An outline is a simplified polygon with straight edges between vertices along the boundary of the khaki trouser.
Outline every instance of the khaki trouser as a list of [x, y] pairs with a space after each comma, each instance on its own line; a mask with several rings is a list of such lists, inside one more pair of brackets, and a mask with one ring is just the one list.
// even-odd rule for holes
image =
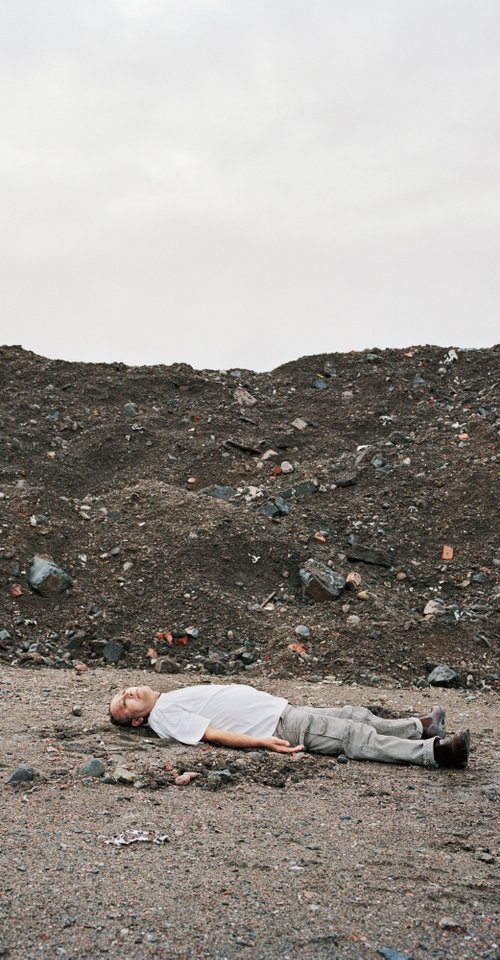
[[279, 720], [274, 735], [289, 741], [291, 745], [303, 744], [307, 751], [332, 755], [343, 753], [351, 759], [363, 759], [394, 763], [409, 763], [432, 767], [437, 767], [433, 751], [434, 738], [422, 740], [423, 726], [418, 718], [388, 720], [377, 716], [366, 709], [347, 705], [341, 708], [329, 708], [295, 707], [288, 704]]

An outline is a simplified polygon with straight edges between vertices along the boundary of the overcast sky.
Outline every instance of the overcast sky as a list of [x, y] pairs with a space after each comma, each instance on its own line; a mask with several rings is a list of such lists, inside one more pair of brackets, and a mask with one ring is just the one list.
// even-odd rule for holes
[[69, 359], [121, 361], [133, 364], [186, 361], [197, 367], [245, 366], [263, 370], [305, 354], [423, 343], [486, 347], [500, 340], [500, 0], [0, 0], [0, 252], [1, 272], [0, 343], [17, 343], [47, 356]]

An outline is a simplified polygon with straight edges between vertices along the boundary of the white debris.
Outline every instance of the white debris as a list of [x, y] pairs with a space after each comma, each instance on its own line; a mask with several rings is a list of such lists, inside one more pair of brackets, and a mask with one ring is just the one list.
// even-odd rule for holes
[[163, 834], [153, 834], [148, 831], [135, 830], [131, 830], [126, 833], [103, 840], [106, 845], [114, 845], [120, 847], [142, 842], [160, 844], [169, 842], [168, 836]]
[[257, 403], [257, 399], [254, 397], [246, 390], [242, 387], [237, 387], [233, 394], [234, 397], [237, 401], [240, 406], [251, 407]]

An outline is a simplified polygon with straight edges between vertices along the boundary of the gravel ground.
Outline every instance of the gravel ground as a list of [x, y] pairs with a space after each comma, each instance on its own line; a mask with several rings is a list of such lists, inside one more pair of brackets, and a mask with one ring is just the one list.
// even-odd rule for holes
[[[38, 774], [32, 782], [2, 786], [2, 925], [0, 956], [12, 958], [171, 958], [177, 960], [352, 958], [497, 958], [499, 933], [495, 926], [495, 814], [500, 785], [494, 754], [497, 701], [491, 691], [393, 689], [286, 681], [261, 683], [270, 691], [288, 696], [291, 702], [323, 705], [350, 702], [371, 706], [390, 715], [421, 713], [437, 698], [446, 705], [450, 730], [470, 725], [474, 751], [466, 771], [440, 771], [307, 757], [294, 761], [276, 754], [233, 752], [205, 746], [190, 749], [110, 726], [104, 705], [118, 685], [144, 682], [144, 673], [100, 668], [77, 676], [75, 672], [5, 668], [2, 679], [2, 782], [22, 763], [31, 764]], [[135, 784], [112, 784], [79, 775], [80, 766], [92, 757], [102, 758], [110, 775], [122, 764], [137, 778]], [[195, 769], [201, 774], [187, 788], [173, 786], [174, 772]], [[161, 689], [188, 684], [190, 677], [158, 678]], [[146, 840], [120, 846], [105, 841], [120, 837]], [[71, 713], [75, 703], [81, 706], [81, 717]]]

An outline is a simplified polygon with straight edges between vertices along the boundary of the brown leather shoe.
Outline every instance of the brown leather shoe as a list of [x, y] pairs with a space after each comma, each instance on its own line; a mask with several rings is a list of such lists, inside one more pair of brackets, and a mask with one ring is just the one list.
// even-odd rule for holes
[[439, 767], [452, 768], [461, 768], [466, 766], [468, 761], [470, 744], [470, 734], [469, 730], [464, 730], [448, 736], [443, 739], [436, 738], [433, 745], [434, 753], [434, 757]]
[[439, 705], [434, 705], [428, 715], [419, 718], [423, 727], [422, 739], [427, 739], [438, 736], [441, 739], [445, 737], [445, 709]]

